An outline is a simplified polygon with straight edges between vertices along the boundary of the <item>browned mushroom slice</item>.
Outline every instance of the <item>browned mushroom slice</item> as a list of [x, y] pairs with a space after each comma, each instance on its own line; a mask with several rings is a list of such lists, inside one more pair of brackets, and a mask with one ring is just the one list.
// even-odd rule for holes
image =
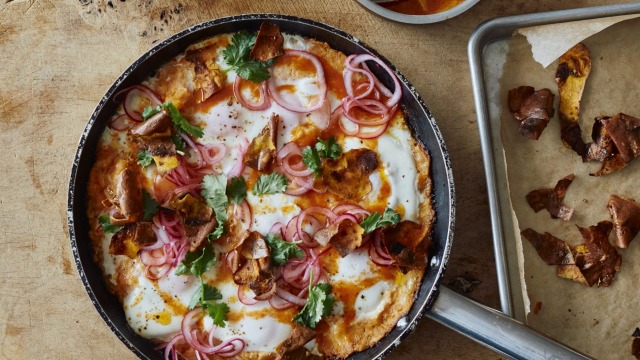
[[167, 131], [172, 124], [172, 120], [168, 112], [163, 109], [163, 110], [152, 116], [145, 121], [138, 124], [131, 129], [131, 133], [138, 136], [149, 136], [154, 134], [163, 133]]
[[113, 235], [109, 247], [109, 253], [117, 255], [125, 255], [132, 259], [136, 258], [138, 252], [143, 246], [152, 244], [156, 242], [156, 237], [150, 222], [138, 222], [140, 223], [127, 224]]
[[260, 233], [252, 231], [246, 239], [241, 244], [238, 249], [240, 255], [248, 259], [259, 260], [257, 259], [268, 258], [270, 255], [269, 248], [266, 242]]
[[214, 94], [221, 90], [224, 86], [226, 77], [219, 68], [215, 61], [217, 54], [217, 44], [197, 49], [191, 49], [186, 52], [185, 59], [194, 65], [195, 77], [193, 81], [195, 99], [196, 103], [200, 103], [204, 101]]
[[510, 90], [508, 94], [508, 104], [511, 112], [515, 119], [521, 122], [519, 129], [520, 135], [533, 140], [537, 140], [547, 125], [554, 113], [553, 102], [554, 96], [549, 89], [541, 89], [535, 92], [533, 87], [527, 86], [523, 86]]
[[594, 122], [591, 135], [594, 142], [587, 145], [587, 152], [583, 160], [586, 161], [597, 161], [602, 162], [609, 157], [616, 153], [617, 149], [606, 129], [604, 125], [605, 120], [609, 119], [609, 117], [597, 117]]
[[640, 205], [632, 199], [616, 195], [610, 195], [608, 203], [608, 208], [613, 221], [616, 237], [616, 246], [620, 248], [626, 248], [640, 230]]
[[565, 241], [558, 238], [547, 232], [541, 234], [529, 228], [521, 231], [521, 235], [525, 237], [533, 246], [542, 260], [549, 265], [570, 265], [575, 264], [571, 250]]
[[277, 346], [276, 353], [280, 356], [290, 353], [302, 347], [317, 336], [314, 330], [307, 327], [302, 326], [298, 324], [294, 324], [294, 327], [290, 335], [287, 339]]
[[368, 149], [361, 148], [351, 150], [345, 153], [337, 159], [330, 159], [325, 160], [321, 168], [320, 173], [314, 180], [314, 186], [320, 190], [327, 190], [348, 200], [355, 201], [361, 201], [372, 189], [372, 185], [369, 179], [369, 175], [378, 168], [378, 161], [376, 152]]
[[260, 274], [259, 267], [257, 261], [240, 257], [239, 262], [238, 268], [233, 274], [233, 278], [234, 282], [238, 285], [247, 285], [252, 282], [258, 279]]
[[640, 156], [640, 119], [620, 113], [613, 117], [603, 119], [602, 123], [615, 146], [625, 162], [629, 162], [639, 156]]
[[284, 50], [283, 46], [284, 42], [284, 38], [281, 33], [278, 25], [273, 23], [263, 22], [259, 29], [255, 43], [250, 54], [253, 59], [264, 62], [284, 54]]
[[609, 242], [608, 237], [614, 225], [608, 221], [601, 221], [597, 225], [586, 228], [578, 227], [585, 241], [584, 245], [584, 249], [574, 249], [575, 264], [580, 270], [589, 286], [609, 286], [612, 282], [616, 273], [620, 268], [622, 259], [615, 249]]
[[217, 224], [217, 221], [214, 216], [210, 221], [202, 224], [194, 225], [185, 224], [185, 231], [188, 238], [190, 247], [189, 251], [194, 251], [198, 249], [207, 238], [209, 234], [213, 231]]
[[124, 169], [117, 178], [116, 189], [116, 198], [114, 203], [119, 207], [110, 212], [110, 222], [114, 225], [123, 225], [139, 221], [143, 216], [142, 197], [142, 193], [137, 173], [133, 170], [137, 167], [128, 163]]
[[567, 221], [572, 217], [574, 210], [562, 204], [568, 188], [574, 179], [575, 175], [571, 174], [559, 180], [553, 189], [548, 188], [544, 189], [533, 190], [526, 195], [527, 202], [532, 208], [536, 212], [546, 208], [554, 219], [557, 218]]
[[317, 232], [314, 236], [314, 240], [324, 247], [329, 243], [340, 253], [341, 257], [345, 257], [346, 256], [362, 244], [362, 237], [364, 230], [360, 225], [349, 220], [345, 218], [345, 220], [333, 224]]
[[404, 269], [418, 268], [422, 268], [426, 266], [427, 262], [428, 249], [431, 243], [431, 239], [427, 235], [425, 227], [420, 224], [405, 220], [397, 224], [383, 229], [383, 240], [395, 264]]
[[244, 161], [247, 166], [259, 171], [264, 171], [269, 168], [276, 155], [276, 137], [279, 120], [279, 116], [277, 114], [273, 113], [270, 118], [269, 122], [263, 129], [251, 142], [246, 152]]
[[176, 151], [175, 145], [170, 136], [145, 136], [137, 139], [137, 142], [140, 147], [148, 151], [152, 156], [157, 167], [158, 173], [165, 173], [179, 166], [179, 162]]
[[233, 274], [234, 282], [239, 285], [247, 285], [256, 295], [256, 299], [261, 300], [266, 300], [275, 294], [276, 288], [275, 278], [271, 267], [270, 252], [265, 240], [258, 232], [251, 232], [238, 247], [235, 251], [238, 258], [238, 268]]
[[186, 225], [199, 225], [207, 223], [212, 219], [213, 214], [213, 210], [207, 205], [205, 201], [198, 197], [194, 196], [188, 192], [182, 193], [171, 193], [167, 199], [162, 205], [162, 207], [178, 212], [182, 216], [183, 220]]
[[558, 66], [555, 77], [558, 87], [560, 100], [559, 107], [559, 114], [561, 130], [561, 138], [565, 146], [573, 150], [579, 155], [584, 157], [587, 152], [587, 147], [582, 138], [579, 122], [580, 108], [580, 103], [582, 95], [591, 67], [590, 53], [588, 48], [584, 45], [580, 43], [573, 47], [560, 57]]

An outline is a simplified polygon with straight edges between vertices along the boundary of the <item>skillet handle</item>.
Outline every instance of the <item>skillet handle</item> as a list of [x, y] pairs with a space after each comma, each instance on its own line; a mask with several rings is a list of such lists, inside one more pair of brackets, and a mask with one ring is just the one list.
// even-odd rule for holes
[[511, 359], [550, 360], [591, 359], [591, 358], [574, 350], [515, 320], [498, 311], [471, 300], [441, 285], [435, 302], [427, 314], [428, 317]]

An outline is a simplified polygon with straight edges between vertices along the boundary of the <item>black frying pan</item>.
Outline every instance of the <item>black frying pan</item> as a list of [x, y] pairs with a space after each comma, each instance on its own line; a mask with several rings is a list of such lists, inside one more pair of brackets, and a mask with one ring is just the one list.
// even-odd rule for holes
[[[582, 355], [550, 340], [496, 311], [473, 302], [440, 285], [451, 248], [455, 216], [455, 194], [448, 154], [442, 137], [433, 117], [413, 87], [385, 58], [350, 35], [327, 25], [291, 16], [262, 14], [223, 18], [197, 25], [181, 32], [158, 44], [133, 63], [113, 84], [95, 109], [81, 137], [72, 168], [68, 199], [68, 219], [72, 248], [77, 268], [90, 298], [99, 313], [110, 328], [122, 342], [142, 359], [161, 359], [161, 354], [152, 342], [139, 336], [128, 326], [120, 303], [116, 297], [108, 291], [99, 268], [93, 260], [93, 250], [89, 236], [89, 223], [86, 215], [87, 183], [99, 138], [117, 105], [110, 99], [120, 90], [141, 82], [165, 62], [184, 51], [188, 45], [217, 34], [248, 30], [257, 30], [262, 22], [267, 20], [278, 24], [283, 31], [314, 38], [329, 43], [333, 48], [348, 54], [370, 53], [382, 59], [397, 73], [403, 88], [402, 105], [407, 116], [409, 126], [417, 139], [428, 151], [432, 158], [433, 199], [436, 217], [433, 233], [433, 245], [430, 255], [430, 266], [426, 272], [412, 308], [404, 320], [372, 348], [353, 355], [349, 359], [367, 359], [380, 358], [387, 354], [414, 329], [418, 319], [424, 314], [509, 357], [532, 359], [582, 359]], [[393, 86], [384, 73], [375, 74], [389, 86]]]

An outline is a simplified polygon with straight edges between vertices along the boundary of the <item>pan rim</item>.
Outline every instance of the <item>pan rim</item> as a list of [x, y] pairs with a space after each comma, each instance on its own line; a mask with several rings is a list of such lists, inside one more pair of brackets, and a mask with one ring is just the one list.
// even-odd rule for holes
[[[230, 16], [207, 21], [187, 28], [158, 43], [139, 57], [114, 81], [93, 111], [81, 135], [72, 165], [68, 190], [67, 209], [67, 219], [71, 248], [76, 266], [86, 292], [97, 311], [110, 329], [122, 343], [141, 359], [149, 357], [133, 343], [113, 321], [102, 306], [88, 278], [78, 250], [78, 241], [74, 213], [79, 206], [84, 210], [84, 204], [78, 204], [75, 194], [78, 185], [77, 178], [81, 158], [87, 150], [87, 141], [90, 131], [96, 126], [100, 126], [96, 122], [103, 112], [106, 102], [110, 100], [116, 91], [141, 64], [166, 47], [190, 35], [214, 26], [240, 21], [257, 21], [274, 20], [301, 24], [334, 34], [378, 57], [390, 67], [410, 92], [419, 107], [423, 112], [437, 142], [438, 154], [430, 154], [433, 159], [437, 157], [442, 159], [447, 183], [443, 185], [449, 192], [443, 196], [448, 203], [447, 214], [436, 213], [436, 221], [445, 218], [447, 222], [444, 237], [444, 245], [437, 256], [432, 257], [430, 267], [438, 267], [432, 284], [424, 296], [426, 298], [419, 302], [418, 297], [425, 283], [426, 271], [416, 294], [413, 305], [405, 317], [413, 316], [407, 320], [407, 325], [400, 329], [400, 333], [394, 335], [394, 342], [378, 350], [374, 358], [379, 359], [389, 354], [407, 336], [414, 331], [417, 323], [431, 306], [437, 297], [439, 287], [445, 271], [452, 245], [455, 222], [455, 192], [450, 161], [443, 137], [428, 108], [414, 87], [396, 67], [374, 49], [348, 33], [329, 25], [316, 21], [289, 15], [256, 13]], [[408, 122], [414, 136], [422, 146], [426, 148], [425, 140], [419, 139], [415, 128]], [[357, 355], [377, 347], [375, 346], [349, 356], [349, 360]], [[390, 330], [379, 342], [391, 335], [398, 325]], [[430, 175], [433, 181], [432, 169]]]

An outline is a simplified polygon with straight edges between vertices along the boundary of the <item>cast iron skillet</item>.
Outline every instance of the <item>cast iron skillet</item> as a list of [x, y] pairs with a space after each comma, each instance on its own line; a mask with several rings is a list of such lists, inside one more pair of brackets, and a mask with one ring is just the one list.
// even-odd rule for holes
[[[116, 336], [139, 357], [145, 359], [161, 359], [161, 354], [152, 342], [139, 336], [128, 327], [120, 302], [108, 291], [99, 268], [93, 260], [94, 251], [88, 236], [89, 228], [86, 210], [88, 177], [93, 163], [99, 138], [117, 105], [111, 99], [119, 90], [141, 82], [164, 63], [185, 50], [188, 45], [217, 34], [246, 30], [257, 30], [262, 22], [267, 20], [278, 24], [283, 31], [317, 39], [329, 43], [333, 48], [348, 54], [370, 53], [382, 59], [398, 74], [403, 90], [402, 105], [415, 138], [427, 149], [432, 159], [433, 199], [436, 217], [433, 233], [433, 246], [430, 253], [430, 263], [412, 307], [406, 317], [372, 348], [352, 355], [350, 360], [380, 358], [387, 354], [407, 335], [415, 328], [417, 320], [424, 314], [510, 357], [516, 358], [543, 359], [558, 359], [581, 358], [579, 354], [547, 339], [539, 333], [534, 333], [523, 325], [499, 313], [456, 294], [440, 285], [451, 247], [455, 215], [454, 206], [455, 194], [448, 154], [442, 137], [433, 117], [411, 84], [385, 59], [375, 51], [348, 34], [327, 25], [304, 19], [281, 15], [257, 14], [222, 18], [189, 28], [156, 45], [132, 64], [113, 84], [97, 106], [82, 134], [72, 168], [68, 199], [68, 219], [72, 250], [80, 276], [91, 300], [99, 313]], [[394, 86], [383, 72], [375, 74], [389, 86]]]

